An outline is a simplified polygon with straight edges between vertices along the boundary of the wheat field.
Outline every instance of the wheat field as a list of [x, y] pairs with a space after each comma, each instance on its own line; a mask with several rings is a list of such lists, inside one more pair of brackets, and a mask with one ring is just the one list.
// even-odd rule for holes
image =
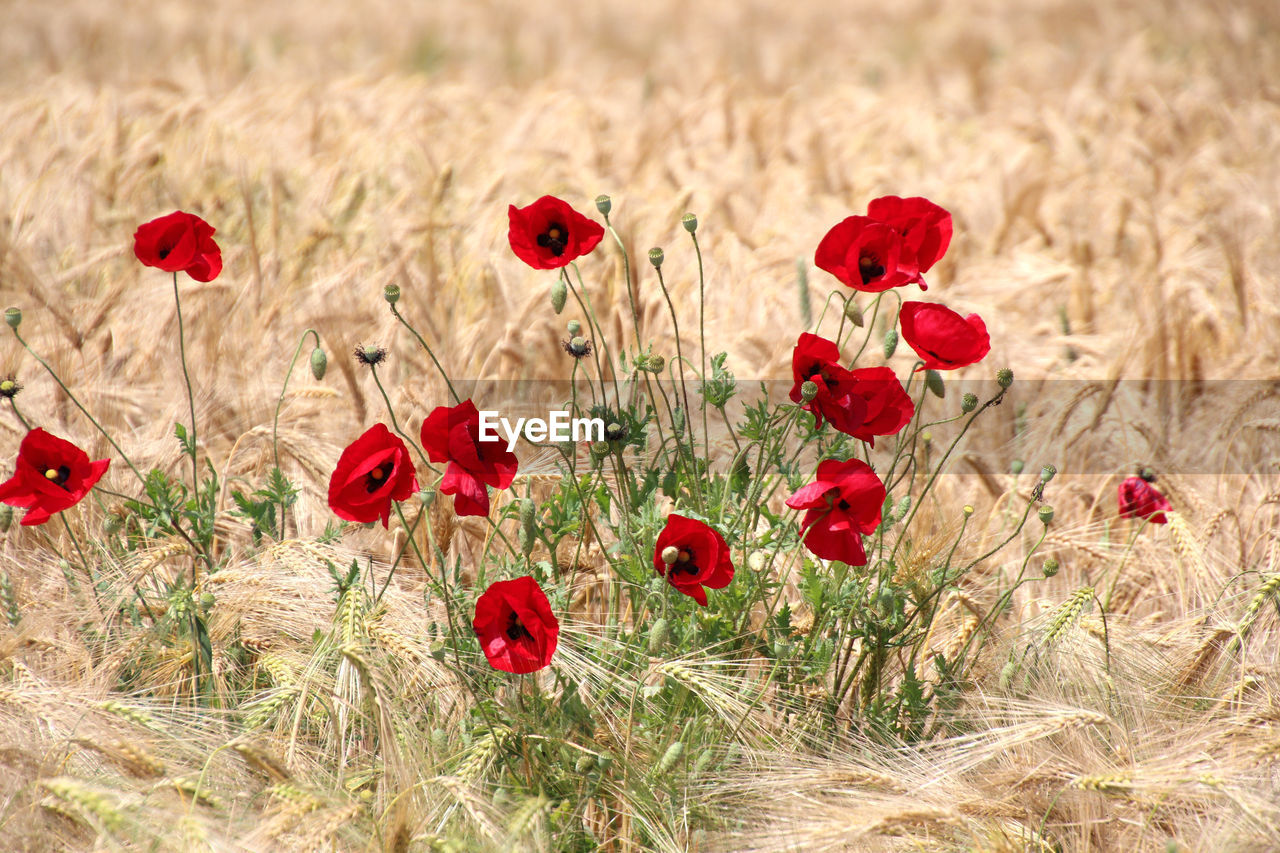
[[[1266, 0], [954, 0], [550, 4], [491, 0], [454, 4], [0, 0], [0, 302], [23, 309], [22, 334], [141, 465], [182, 473], [172, 424], [186, 415], [174, 303], [166, 277], [135, 262], [131, 239], [137, 224], [178, 208], [215, 224], [226, 270], [214, 283], [183, 285], [183, 313], [202, 448], [228, 482], [260, 480], [272, 465], [271, 422], [289, 360], [305, 329], [317, 330], [331, 361], [322, 383], [297, 368], [278, 423], [282, 465], [301, 489], [291, 538], [213, 575], [215, 669], [252, 665], [268, 688], [246, 706], [227, 694], [205, 709], [180, 699], [184, 651], [122, 624], [107, 632], [113, 606], [75, 593], [45, 533], [12, 525], [3, 538], [0, 634], [0, 847], [16, 850], [557, 850], [551, 801], [502, 799], [489, 785], [495, 741], [447, 745], [417, 724], [420, 706], [464, 703], [463, 688], [433, 655], [415, 573], [392, 585], [376, 619], [336, 612], [322, 561], [366, 554], [385, 566], [396, 543], [376, 528], [321, 545], [327, 478], [344, 444], [383, 415], [383, 400], [349, 353], [364, 343], [389, 348], [384, 376], [396, 407], [419, 418], [446, 398], [443, 381], [382, 303], [388, 283], [453, 376], [483, 382], [560, 379], [568, 371], [563, 320], [548, 310], [548, 280], [508, 250], [506, 207], [554, 193], [584, 211], [603, 192], [632, 259], [660, 245], [675, 306], [697, 311], [696, 261], [679, 219], [695, 211], [707, 270], [706, 329], [741, 381], [790, 379], [791, 346], [838, 284], [811, 264], [825, 230], [881, 194], [925, 195], [953, 212], [956, 238], [930, 277], [930, 295], [987, 318], [993, 352], [962, 379], [987, 384], [998, 366], [1015, 370], [1014, 390], [941, 481], [926, 518], [941, 549], [955, 534], [960, 504], [976, 505], [974, 554], [1045, 463], [1062, 472], [1045, 490], [1057, 513], [1045, 545], [1062, 571], [1020, 592], [998, 617], [954, 720], [921, 745], [892, 750], [851, 737], [815, 738], [803, 712], [781, 717], [745, 700], [760, 672], [653, 664], [741, 723], [742, 738], [697, 781], [697, 819], [661, 824], [652, 803], [615, 798], [612, 814], [588, 814], [602, 850], [642, 850], [638, 830], [666, 850], [1266, 851], [1280, 849], [1280, 534], [1280, 6]], [[0, 334], [0, 373], [22, 381], [22, 412], [101, 459], [112, 449], [13, 337]], [[965, 646], [1021, 553], [984, 564], [945, 605], [934, 648]], [[354, 723], [316, 740], [297, 736], [308, 693], [363, 707], [394, 749], [367, 766]], [[1168, 526], [1140, 532], [1116, 517], [1115, 486], [1138, 465], [1154, 466], [1176, 511]], [[632, 340], [621, 254], [607, 245], [582, 267], [614, 340]], [[146, 576], [182, 576], [181, 542], [160, 540], [100, 569], [124, 591]], [[650, 272], [632, 267], [643, 338], [671, 343], [674, 331]], [[460, 556], [474, 554], [484, 529], [433, 510], [432, 522]], [[310, 641], [333, 624], [385, 655], [372, 663]], [[72, 514], [79, 533], [92, 540], [115, 507], [107, 494]], [[6, 475], [25, 428], [4, 410], [0, 433]], [[626, 761], [630, 736], [615, 728], [596, 734]], [[228, 538], [246, 536], [242, 519], [218, 519]], [[132, 486], [114, 463], [109, 488]]]

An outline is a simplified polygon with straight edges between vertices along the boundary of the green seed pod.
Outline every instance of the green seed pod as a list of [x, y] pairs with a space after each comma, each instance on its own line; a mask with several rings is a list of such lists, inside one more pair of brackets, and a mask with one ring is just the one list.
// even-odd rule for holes
[[864, 324], [863, 312], [854, 299], [851, 298], [845, 303], [844, 312], [845, 317], [850, 320], [855, 327], [862, 328]]
[[609, 443], [605, 441], [596, 441], [591, 444], [590, 449], [591, 455], [598, 460], [608, 456], [611, 451]]
[[1013, 459], [1010, 468], [1012, 474], [1019, 475], [1024, 471], [1025, 463], [1020, 459]]
[[577, 320], [570, 320], [566, 326], [566, 330], [571, 338], [581, 336], [582, 327], [580, 322]]
[[964, 505], [962, 509], [963, 514], [967, 518], [972, 516], [976, 509], [971, 505]]
[[661, 374], [665, 368], [666, 364], [665, 357], [658, 355], [649, 357], [648, 366], [649, 371], [654, 374]]
[[670, 638], [671, 628], [669, 620], [665, 618], [660, 618], [654, 622], [650, 631], [648, 642], [648, 651], [650, 655], [659, 655], [665, 648]]
[[885, 333], [884, 340], [884, 357], [890, 360], [896, 351], [899, 339], [899, 335], [896, 329], [890, 329]]
[[1045, 560], [1042, 569], [1043, 573], [1045, 577], [1052, 577], [1056, 575], [1060, 568], [1059, 561], [1055, 558], [1050, 557]]
[[550, 296], [551, 304], [555, 313], [558, 315], [562, 312], [567, 302], [568, 292], [567, 285], [563, 279], [557, 279], [551, 284]]
[[613, 755], [609, 752], [605, 752], [596, 757], [596, 763], [602, 773], [607, 771], [612, 764], [614, 759]]
[[806, 403], [812, 401], [816, 396], [819, 390], [818, 386], [811, 380], [805, 380], [801, 386], [801, 400]]
[[664, 251], [659, 247], [653, 247], [648, 252], [648, 257], [652, 265], [656, 268], [660, 268], [664, 260]]
[[972, 393], [965, 393], [962, 398], [961, 405], [962, 412], [969, 413], [975, 410], [979, 402], [977, 396]]
[[0, 381], [0, 397], [11, 399], [15, 397], [21, 391], [23, 386], [13, 378], [6, 378]]
[[384, 288], [383, 292], [384, 300], [391, 305], [397, 303], [401, 295], [401, 290], [399, 286], [395, 284], [387, 284]]
[[435, 501], [437, 493], [434, 489], [424, 489], [417, 492], [417, 497], [424, 508], [429, 508]]
[[698, 225], [698, 218], [692, 213], [685, 213], [681, 221], [683, 226], [688, 233], [693, 234], [696, 232]]
[[603, 215], [607, 217], [611, 210], [611, 199], [608, 195], [600, 194], [595, 199], [595, 204], [599, 212]]
[[658, 763], [655, 768], [655, 776], [661, 776], [667, 774], [672, 770], [683, 755], [684, 745], [682, 741], [674, 741], [667, 749]]
[[1047, 465], [1042, 468], [1041, 477], [1042, 482], [1047, 483], [1053, 479], [1057, 472], [1056, 466], [1051, 465]]
[[216, 602], [216, 599], [213, 593], [207, 592], [202, 593], [200, 603], [203, 610], [207, 611], [213, 607]]
[[1038, 509], [1038, 517], [1046, 526], [1053, 520], [1055, 512], [1052, 506], [1045, 505]]
[[324, 378], [327, 368], [327, 355], [324, 350], [319, 347], [315, 347], [310, 356], [310, 365], [312, 374], [316, 381], [320, 381]]
[[925, 384], [929, 391], [939, 398], [945, 398], [945, 385], [941, 373], [932, 369], [925, 371]]
[[997, 371], [996, 378], [997, 383], [1004, 389], [1008, 389], [1012, 384], [1014, 377], [1013, 371], [1006, 367]]
[[10, 307], [5, 310], [5, 322], [14, 330], [18, 329], [22, 321], [22, 314], [21, 310], [15, 307]]

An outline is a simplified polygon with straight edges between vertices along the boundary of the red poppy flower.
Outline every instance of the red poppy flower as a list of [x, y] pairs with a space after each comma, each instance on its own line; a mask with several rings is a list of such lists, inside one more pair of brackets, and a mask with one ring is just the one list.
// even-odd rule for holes
[[918, 280], [918, 269], [914, 254], [904, 246], [902, 235], [892, 227], [865, 216], [850, 216], [833, 227], [821, 240], [815, 253], [815, 265], [834, 275], [844, 284], [856, 290], [866, 292], [880, 292]]
[[346, 520], [365, 523], [381, 520], [383, 527], [388, 527], [392, 501], [405, 501], [418, 490], [414, 467], [407, 446], [383, 424], [379, 423], [369, 429], [344, 450], [331, 477], [328, 495], [329, 506], [337, 516]]
[[904, 302], [899, 315], [902, 337], [925, 362], [918, 369], [950, 370], [976, 363], [984, 358], [990, 351], [990, 339], [983, 321], [979, 315], [973, 314], [964, 317], [940, 304], [919, 302]]
[[[872, 201], [868, 206], [867, 216], [891, 227], [901, 235], [904, 249], [913, 255], [919, 274], [926, 272], [945, 254], [951, 240], [953, 231], [952, 216], [945, 209], [922, 197], [901, 198], [896, 196], [886, 196]], [[922, 289], [928, 289], [922, 277], [917, 274], [917, 280]]]
[[499, 489], [509, 488], [518, 470], [518, 457], [500, 440], [481, 440], [479, 414], [473, 402], [469, 399], [454, 407], [438, 407], [425, 419], [420, 432], [422, 444], [432, 462], [449, 462], [439, 488], [442, 493], [455, 496], [455, 512], [460, 516], [488, 516], [490, 503], [486, 485]]
[[[720, 533], [703, 522], [674, 513], [668, 516], [667, 522], [657, 539], [653, 560], [655, 571], [667, 578], [670, 584], [682, 593], [691, 597], [702, 606], [708, 605], [704, 588], [721, 589], [730, 583], [734, 575], [730, 549]], [[669, 569], [663, 553], [673, 557]]]
[[477, 601], [472, 627], [491, 666], [498, 670], [516, 674], [524, 674], [544, 668], [549, 664], [558, 644], [559, 626], [545, 594], [533, 578], [526, 575], [512, 580], [495, 582], [489, 586]]
[[1147, 475], [1150, 479], [1140, 476], [1130, 476], [1120, 484], [1118, 492], [1118, 504], [1121, 517], [1129, 518], [1134, 517], [1147, 519], [1154, 524], [1166, 524], [1168, 519], [1164, 511], [1172, 511], [1172, 506], [1166, 497], [1153, 486], [1154, 476]]
[[554, 269], [564, 267], [577, 258], [590, 253], [603, 238], [603, 227], [574, 210], [567, 202], [552, 196], [543, 196], [525, 208], [509, 205], [509, 243], [516, 256], [535, 269]]
[[812, 400], [803, 404], [802, 408], [814, 414], [817, 427], [821, 427], [826, 418], [836, 430], [852, 435], [866, 423], [867, 403], [863, 396], [852, 393], [858, 381], [853, 373], [839, 364], [840, 357], [839, 348], [833, 341], [808, 333], [801, 333], [794, 350], [792, 363], [794, 384], [789, 396], [793, 403], [802, 402], [802, 386], [805, 381], [813, 381], [819, 390]]
[[892, 370], [887, 367], [870, 367], [850, 371], [855, 381], [851, 396], [858, 397], [864, 401], [866, 409], [863, 424], [849, 434], [868, 443], [874, 448], [874, 436], [887, 436], [897, 434], [909, 423], [915, 411], [913, 402]]
[[883, 484], [868, 464], [856, 459], [841, 461], [828, 459], [819, 464], [815, 481], [796, 491], [785, 503], [791, 508], [807, 510], [800, 527], [805, 531], [804, 544], [816, 556], [831, 560], [840, 560], [851, 566], [861, 566], [868, 563], [861, 537], [875, 531], [880, 522], [886, 491]]
[[222, 268], [220, 249], [212, 237], [216, 230], [197, 215], [178, 211], [142, 224], [134, 234], [134, 253], [143, 264], [171, 272], [185, 271], [195, 280], [203, 282], [213, 281], [220, 273]]
[[80, 501], [98, 481], [109, 467], [110, 459], [90, 461], [87, 454], [75, 445], [50, 434], [39, 427], [28, 432], [21, 442], [13, 476], [0, 485], [0, 502], [28, 509], [20, 524], [28, 526], [43, 524], [55, 513], [68, 509]]

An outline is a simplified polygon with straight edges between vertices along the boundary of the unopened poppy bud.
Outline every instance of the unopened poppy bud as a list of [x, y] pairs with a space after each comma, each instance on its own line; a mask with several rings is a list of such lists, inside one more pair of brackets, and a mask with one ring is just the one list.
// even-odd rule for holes
[[692, 213], [686, 213], [682, 218], [682, 225], [688, 233], [693, 234], [696, 232], [698, 225], [698, 218]]
[[844, 314], [851, 322], [855, 326], [859, 328], [863, 327], [864, 322], [862, 310], [856, 303], [854, 299], [850, 298], [845, 304], [844, 310]]
[[801, 398], [803, 402], [810, 402], [815, 398], [819, 390], [817, 385], [811, 380], [807, 380], [801, 384]]
[[651, 655], [659, 654], [666, 646], [671, 634], [669, 619], [664, 618], [659, 618], [652, 626], [648, 640], [648, 650]]
[[648, 257], [652, 265], [656, 268], [660, 268], [664, 259], [664, 251], [659, 247], [654, 247], [649, 250]]
[[533, 500], [529, 498], [524, 498], [519, 500], [519, 514], [521, 526], [531, 530], [534, 528], [536, 515], [536, 506]]
[[1006, 367], [997, 371], [996, 378], [997, 383], [1004, 389], [1008, 389], [1012, 384], [1014, 377], [1013, 371]]
[[1055, 475], [1056, 475], [1057, 471], [1056, 467], [1052, 465], [1047, 465], [1042, 468], [1041, 475], [1041, 480], [1046, 483], [1052, 480]]
[[896, 329], [891, 329], [884, 335], [884, 356], [887, 360], [894, 355], [900, 338]]
[[7, 532], [11, 525], [14, 513], [12, 506], [7, 505], [0, 505], [0, 532]]
[[927, 446], [932, 443], [932, 434], [928, 431], [922, 432], [920, 437], [922, 442]]
[[571, 338], [580, 336], [582, 328], [581, 323], [577, 320], [570, 320], [566, 326], [566, 330]]
[[962, 512], [966, 518], [972, 516], [976, 509], [971, 505], [964, 505], [962, 508]]
[[925, 384], [929, 391], [939, 398], [945, 398], [945, 386], [940, 372], [929, 368], [925, 373]]
[[310, 356], [310, 367], [314, 378], [319, 381], [324, 378], [327, 368], [327, 356], [324, 350], [319, 347], [315, 347]]
[[383, 295], [386, 302], [393, 305], [400, 299], [401, 291], [400, 287], [395, 284], [387, 284], [384, 288]]
[[1053, 520], [1055, 512], [1052, 506], [1046, 505], [1038, 508], [1038, 517], [1046, 526]]
[[5, 310], [5, 321], [11, 328], [16, 330], [20, 325], [22, 321], [22, 314], [21, 310], [15, 307], [10, 307]]
[[550, 294], [551, 304], [554, 311], [557, 315], [561, 313], [566, 305], [568, 293], [567, 286], [563, 279], [557, 279], [552, 283]]
[[207, 592], [202, 593], [200, 602], [203, 609], [207, 611], [213, 607], [216, 602], [216, 599], [213, 593]]
[[598, 211], [603, 215], [607, 217], [611, 210], [611, 198], [607, 195], [601, 194], [596, 197], [595, 202]]
[[1046, 578], [1055, 576], [1058, 572], [1060, 567], [1059, 561], [1057, 559], [1050, 557], [1044, 561], [1042, 569], [1043, 573]]
[[1025, 465], [1022, 459], [1014, 459], [1011, 463], [1010, 469], [1012, 474], [1019, 475], [1023, 472]]
[[763, 571], [768, 561], [768, 556], [766, 552], [762, 551], [754, 551], [748, 559], [748, 565], [751, 570], [758, 573]]
[[662, 561], [668, 566], [672, 565], [678, 560], [679, 550], [676, 546], [667, 546], [661, 553]]
[[615, 442], [621, 440], [625, 437], [626, 431], [622, 425], [615, 422], [610, 422], [605, 428], [605, 436], [607, 440]]
[[962, 397], [961, 406], [962, 412], [969, 413], [975, 410], [979, 402], [977, 396], [972, 393], [967, 393]]

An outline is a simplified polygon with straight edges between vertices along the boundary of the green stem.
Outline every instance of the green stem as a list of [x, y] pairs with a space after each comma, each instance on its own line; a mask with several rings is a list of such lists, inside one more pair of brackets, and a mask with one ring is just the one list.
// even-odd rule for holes
[[14, 414], [26, 429], [30, 431], [32, 427], [19, 411], [16, 405], [16, 403], [13, 397], [9, 397], [8, 399]]
[[197, 441], [197, 431], [192, 384], [190, 379], [185, 352], [185, 340], [184, 323], [181, 310], [178, 282], [178, 274], [175, 270], [173, 274], [173, 285], [179, 336], [180, 359], [186, 387], [191, 421], [190, 443], [189, 443], [193, 474], [192, 487], [195, 492], [199, 492], [199, 473], [197, 456], [198, 452]]
[[[276, 468], [280, 467], [277, 438], [279, 416], [292, 372], [308, 335], [315, 336], [316, 348], [320, 347], [320, 336], [312, 329], [308, 328], [302, 335], [286, 373], [273, 418], [272, 442], [274, 463]], [[283, 533], [283, 518], [281, 529]]]
[[395, 304], [390, 304], [391, 313], [410, 331], [427, 353], [444, 380], [455, 403], [460, 404], [462, 400], [454, 388], [448, 375], [443, 368], [434, 353], [419, 333], [414, 328], [398, 311]]

